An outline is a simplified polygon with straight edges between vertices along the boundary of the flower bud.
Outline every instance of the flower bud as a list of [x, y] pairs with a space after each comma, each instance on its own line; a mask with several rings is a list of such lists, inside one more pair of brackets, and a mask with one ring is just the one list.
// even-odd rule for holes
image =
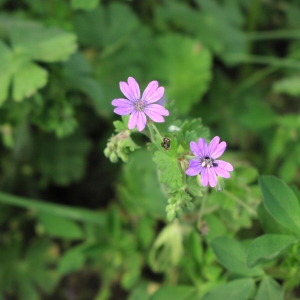
[[114, 152], [110, 154], [109, 158], [112, 163], [116, 163], [118, 161], [118, 157], [117, 156]]
[[176, 216], [176, 215], [175, 211], [169, 211], [167, 214], [167, 218], [169, 222], [172, 222]]
[[109, 157], [111, 152], [109, 148], [105, 148], [104, 151], [104, 155], [108, 158]]

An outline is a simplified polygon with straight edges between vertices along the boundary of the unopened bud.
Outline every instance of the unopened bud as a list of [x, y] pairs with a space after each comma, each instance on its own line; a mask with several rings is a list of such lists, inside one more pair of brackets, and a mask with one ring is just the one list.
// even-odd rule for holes
[[167, 218], [169, 222], [172, 222], [176, 216], [176, 215], [175, 211], [169, 211], [167, 214]]
[[112, 163], [116, 163], [118, 161], [118, 157], [117, 156], [114, 152], [110, 154], [109, 158]]
[[109, 149], [110, 148], [105, 148], [104, 151], [104, 155], [107, 157], [109, 157], [111, 152]]

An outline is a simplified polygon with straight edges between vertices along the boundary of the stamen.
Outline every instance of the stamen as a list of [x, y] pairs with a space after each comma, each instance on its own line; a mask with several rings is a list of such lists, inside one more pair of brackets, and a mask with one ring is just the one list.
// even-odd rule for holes
[[145, 103], [143, 99], [138, 99], [134, 104], [136, 110], [141, 111], [143, 111], [145, 107]]

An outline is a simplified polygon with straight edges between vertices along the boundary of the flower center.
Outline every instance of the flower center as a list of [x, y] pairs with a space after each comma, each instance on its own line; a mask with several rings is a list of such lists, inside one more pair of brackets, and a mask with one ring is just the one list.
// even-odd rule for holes
[[143, 111], [146, 105], [145, 101], [142, 99], [138, 99], [134, 104], [135, 109], [138, 111]]
[[213, 161], [215, 160], [207, 156], [201, 159], [201, 163], [202, 167], [210, 168], [212, 167], [216, 167], [219, 165]]

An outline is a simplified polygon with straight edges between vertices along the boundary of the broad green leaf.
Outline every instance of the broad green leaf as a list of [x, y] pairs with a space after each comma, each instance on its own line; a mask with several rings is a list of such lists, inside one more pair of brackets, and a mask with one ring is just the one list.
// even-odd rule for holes
[[136, 216], [148, 214], [165, 218], [166, 197], [163, 193], [157, 178], [157, 169], [154, 162], [152, 160], [152, 155], [146, 150], [141, 149], [130, 154], [130, 161], [126, 164], [124, 164], [121, 176], [121, 182], [118, 189], [122, 205], [126, 207], [127, 211]]
[[73, 9], [77, 9], [92, 10], [96, 8], [99, 2], [99, 0], [71, 0], [71, 5]]
[[212, 240], [210, 244], [216, 256], [220, 262], [225, 268], [234, 273], [242, 275], [251, 277], [252, 276], [259, 276], [263, 274], [263, 270], [259, 267], [247, 268], [246, 261], [246, 252], [241, 244], [237, 241], [230, 237], [222, 236], [223, 237], [218, 237]]
[[182, 185], [182, 176], [179, 165], [178, 159], [175, 157], [171, 156], [167, 153], [161, 151], [157, 151], [154, 155], [156, 156], [153, 159], [156, 164], [157, 164], [157, 168], [161, 171], [161, 175], [160, 178], [161, 182], [166, 183], [170, 188], [175, 190], [176, 189], [180, 188]]
[[190, 150], [190, 142], [193, 141], [198, 142], [198, 139], [201, 138], [208, 139], [209, 137], [209, 130], [208, 128], [203, 126], [202, 121], [200, 118], [196, 118], [198, 119], [194, 119], [190, 121], [185, 120], [180, 129], [180, 131], [178, 135], [178, 139], [179, 143], [189, 150]]
[[276, 234], [293, 235], [293, 232], [288, 229], [277, 222], [272, 216], [266, 209], [263, 203], [261, 203], [258, 208], [257, 213], [258, 211], [258, 216], [263, 229], [265, 233]]
[[47, 84], [48, 74], [46, 70], [31, 62], [27, 61], [28, 62], [24, 62], [20, 68], [15, 74], [13, 78], [13, 99], [17, 101], [21, 101], [25, 98], [29, 97], [36, 93], [37, 89], [44, 87]]
[[74, 272], [80, 270], [83, 265], [85, 261], [85, 256], [83, 252], [83, 250], [87, 248], [87, 244], [81, 244], [79, 245], [71, 248], [65, 252], [62, 256], [59, 261], [58, 268], [58, 272], [60, 276], [63, 276], [71, 272]]
[[247, 263], [248, 267], [253, 267], [261, 262], [275, 258], [283, 251], [292, 244], [296, 242], [298, 239], [292, 236], [276, 234], [266, 234], [255, 239], [251, 244], [248, 250], [247, 255]]
[[151, 283], [147, 284], [147, 282], [140, 282], [137, 286], [132, 289], [129, 296], [128, 296], [127, 300], [141, 300], [141, 299], [145, 300], [149, 300], [150, 297], [149, 292], [151, 285]]
[[49, 294], [54, 288], [58, 278], [57, 273], [53, 271], [52, 267], [56, 264], [58, 253], [58, 249], [50, 240], [46, 239], [41, 240], [34, 240], [30, 245], [27, 250], [24, 263], [25, 267], [20, 266], [20, 270], [26, 279], [25, 281], [31, 281], [32, 288], [36, 289], [36, 284], [43, 290]]
[[10, 31], [12, 46], [15, 52], [23, 54], [31, 59], [46, 62], [55, 62], [67, 60], [76, 49], [76, 37], [73, 33], [69, 33], [57, 28], [44, 28], [41, 24], [37, 23], [22, 21], [18, 21], [10, 29]]
[[192, 105], [196, 104], [207, 90], [209, 81], [211, 77], [211, 63], [212, 61], [210, 52], [200, 44], [198, 40], [194, 40], [190, 38], [178, 35], [170, 35], [161, 36], [153, 41], [153, 45], [151, 44], [147, 60], [149, 69], [148, 74], [149, 79], [154, 77], [161, 82], [165, 82], [166, 96], [171, 99], [175, 99], [176, 105], [180, 113], [185, 114], [191, 109]]
[[58, 278], [57, 274], [54, 270], [58, 253], [58, 248], [48, 240], [43, 239], [41, 240], [33, 240], [28, 246], [25, 254], [21, 251], [23, 247], [20, 241], [14, 241], [9, 244], [5, 244], [1, 246], [0, 259], [0, 288], [3, 290], [14, 292], [17, 299], [24, 300], [39, 300], [40, 296], [38, 292], [38, 289], [43, 291], [43, 293], [49, 293], [53, 291]]
[[284, 298], [284, 292], [282, 288], [273, 278], [269, 277], [264, 277], [260, 284], [255, 300], [283, 300]]
[[1, 64], [0, 73], [0, 105], [2, 104], [5, 99], [7, 99], [8, 95], [8, 89], [10, 84], [11, 74], [12, 73], [11, 66], [11, 59], [12, 55], [9, 48], [0, 40], [0, 54], [1, 52], [0, 59], [0, 66]]
[[74, 25], [80, 41], [84, 46], [90, 46], [107, 47], [111, 45], [117, 45], [117, 46], [128, 38], [138, 26], [138, 21], [135, 15], [127, 5], [116, 3], [112, 3], [112, 4], [98, 7], [92, 11], [88, 12], [82, 12], [75, 14], [74, 21]]
[[253, 292], [255, 288], [255, 283], [253, 279], [248, 278], [246, 279], [239, 279], [231, 281], [225, 284], [222, 284], [214, 288], [205, 295], [202, 299], [203, 300], [215, 300], [219, 299], [238, 300], [248, 300]]
[[277, 117], [274, 111], [264, 102], [254, 99], [250, 98], [252, 99], [247, 99], [246, 103], [246, 107], [244, 111], [240, 114], [239, 119], [242, 125], [251, 130], [260, 130], [270, 126], [276, 123]]
[[300, 94], [300, 78], [298, 75], [297, 77], [285, 78], [277, 81], [273, 83], [273, 91], [276, 93], [283, 93], [292, 96], [299, 96]]
[[263, 202], [265, 206], [268, 211], [274, 218], [278, 222], [285, 227], [289, 229], [299, 236], [300, 236], [300, 205], [297, 198], [291, 189], [281, 180], [273, 176], [262, 176], [259, 178], [259, 182], [263, 195]]
[[41, 180], [43, 185], [47, 185], [50, 181], [60, 185], [67, 185], [72, 182], [80, 180], [83, 176], [85, 172], [86, 156], [91, 146], [90, 142], [86, 137], [78, 133], [61, 140], [57, 140], [51, 136], [38, 138], [37, 141], [38, 146], [37, 149], [37, 156], [36, 158], [38, 170], [41, 172], [42, 178]]
[[149, 299], [150, 300], [175, 300], [173, 299], [180, 300], [196, 300], [200, 298], [197, 296], [197, 292], [194, 286], [166, 286], [162, 287], [155, 292]]
[[79, 226], [78, 224], [73, 221], [51, 214], [43, 212], [38, 212], [37, 216], [40, 222], [43, 226], [46, 232], [52, 236], [67, 239], [73, 240], [74, 239], [82, 239], [84, 235], [82, 230]]

